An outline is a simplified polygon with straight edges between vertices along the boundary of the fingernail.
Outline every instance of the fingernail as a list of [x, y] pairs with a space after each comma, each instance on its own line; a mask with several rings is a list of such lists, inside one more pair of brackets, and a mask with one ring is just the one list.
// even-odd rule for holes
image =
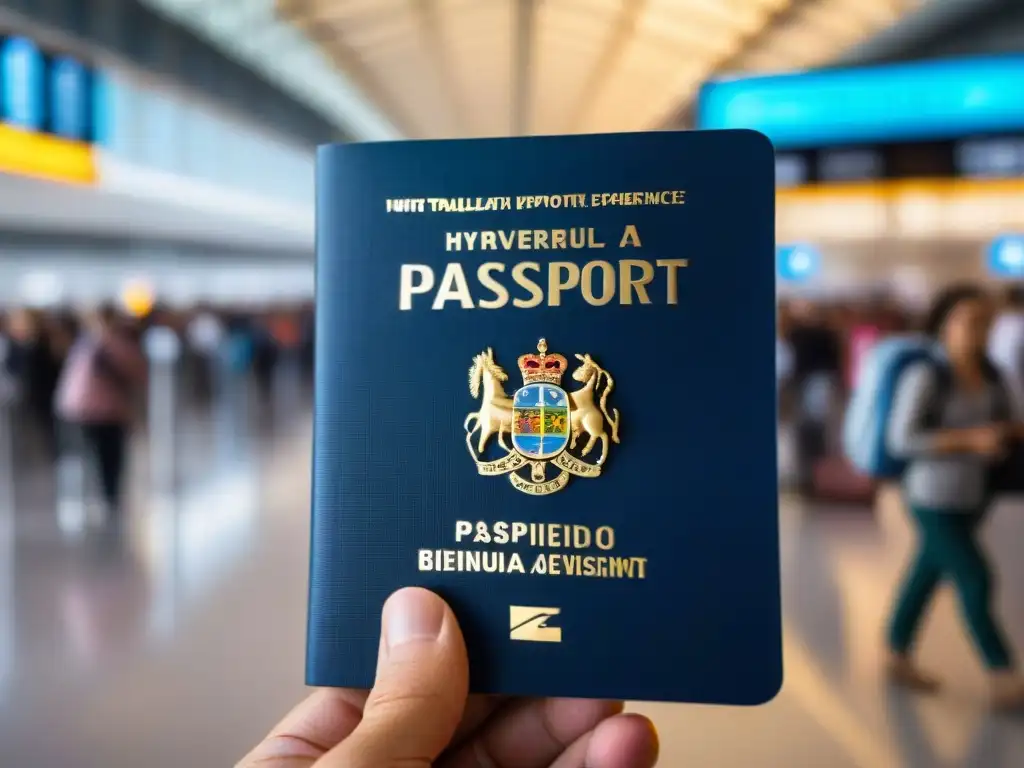
[[660, 737], [656, 725], [648, 718], [647, 723], [650, 734], [654, 757], [655, 761], [660, 751]]
[[406, 588], [395, 593], [386, 601], [383, 612], [383, 632], [388, 650], [413, 641], [433, 641], [438, 637], [444, 620], [445, 606], [440, 598], [427, 590], [416, 588]]

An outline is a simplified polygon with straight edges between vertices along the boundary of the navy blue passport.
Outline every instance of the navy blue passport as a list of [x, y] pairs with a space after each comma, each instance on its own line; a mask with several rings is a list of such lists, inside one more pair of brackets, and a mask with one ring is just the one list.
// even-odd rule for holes
[[782, 680], [776, 461], [774, 155], [767, 138], [746, 130], [332, 145], [320, 148], [317, 163], [317, 345], [307, 683], [318, 686], [369, 687], [374, 677], [382, 603], [398, 587], [419, 584], [448, 599], [462, 624], [471, 662], [471, 689], [477, 693], [753, 704], [773, 698]]

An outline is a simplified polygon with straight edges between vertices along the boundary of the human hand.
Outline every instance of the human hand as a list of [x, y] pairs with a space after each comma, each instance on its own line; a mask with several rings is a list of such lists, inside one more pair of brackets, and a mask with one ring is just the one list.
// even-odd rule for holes
[[975, 428], [969, 430], [967, 436], [967, 442], [969, 449], [973, 452], [986, 457], [998, 457], [1005, 452], [1009, 431], [1006, 424], [993, 424]]
[[453, 613], [443, 600], [425, 589], [409, 588], [394, 593], [385, 604], [375, 685], [371, 692], [322, 688], [296, 707], [235, 768], [511, 768], [654, 768], [659, 746], [653, 724], [642, 716], [622, 713], [622, 702], [563, 699], [507, 699], [481, 696], [468, 698], [468, 661], [461, 631]]

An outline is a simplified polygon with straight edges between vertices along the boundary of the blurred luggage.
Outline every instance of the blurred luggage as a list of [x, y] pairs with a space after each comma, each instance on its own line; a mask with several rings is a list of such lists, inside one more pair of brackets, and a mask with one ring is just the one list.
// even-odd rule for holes
[[815, 468], [827, 453], [827, 427], [824, 423], [807, 420], [797, 421], [793, 433], [794, 440], [795, 476], [796, 484], [801, 493], [811, 494], [813, 490]]
[[825, 456], [814, 463], [810, 493], [815, 500], [862, 505], [873, 505], [878, 484], [873, 479], [858, 472], [844, 456]]

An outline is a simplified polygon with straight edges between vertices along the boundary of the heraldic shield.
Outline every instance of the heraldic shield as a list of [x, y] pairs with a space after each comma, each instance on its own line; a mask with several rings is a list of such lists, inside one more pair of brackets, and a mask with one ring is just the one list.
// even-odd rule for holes
[[[476, 355], [469, 372], [470, 394], [481, 399], [481, 410], [469, 414], [464, 421], [467, 447], [481, 475], [507, 475], [515, 489], [534, 495], [546, 495], [564, 489], [571, 476], [597, 478], [608, 455], [610, 443], [619, 443], [619, 412], [607, 404], [615, 380], [588, 354], [574, 355], [581, 364], [572, 372], [572, 379], [582, 386], [569, 393], [560, 386], [569, 364], [564, 355], [548, 353], [547, 342], [542, 338], [537, 345], [538, 352], [523, 355], [517, 360], [525, 384], [510, 397], [503, 388], [509, 376], [495, 360], [492, 348]], [[507, 455], [488, 461], [485, 452], [492, 435]], [[599, 443], [602, 451], [594, 464], [584, 460]], [[549, 479], [547, 464], [553, 464], [558, 473]], [[575, 456], [573, 452], [585, 434], [587, 440]], [[529, 478], [519, 472], [527, 469]]]
[[522, 454], [532, 459], [543, 460], [554, 458], [568, 446], [570, 434], [569, 428], [570, 420], [568, 396], [564, 390], [554, 384], [534, 383], [522, 387], [515, 393], [511, 434], [513, 447]]

